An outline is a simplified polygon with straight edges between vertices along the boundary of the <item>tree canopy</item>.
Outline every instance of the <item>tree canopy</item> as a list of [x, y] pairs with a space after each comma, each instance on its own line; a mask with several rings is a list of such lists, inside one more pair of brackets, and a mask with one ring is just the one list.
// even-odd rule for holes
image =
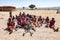
[[30, 7], [28, 8], [31, 8], [33, 11], [33, 8], [37, 7], [36, 6], [32, 4], [28, 6]]

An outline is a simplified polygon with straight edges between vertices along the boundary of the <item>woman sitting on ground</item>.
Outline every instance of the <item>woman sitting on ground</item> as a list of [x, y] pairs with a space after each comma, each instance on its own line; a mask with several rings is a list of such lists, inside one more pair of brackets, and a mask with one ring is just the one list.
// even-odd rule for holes
[[37, 27], [37, 20], [35, 15], [33, 15], [32, 20], [33, 25], [36, 27]]
[[42, 22], [42, 18], [43, 17], [39, 16], [38, 21], [39, 22], [37, 22], [39, 27], [42, 26], [43, 20]]

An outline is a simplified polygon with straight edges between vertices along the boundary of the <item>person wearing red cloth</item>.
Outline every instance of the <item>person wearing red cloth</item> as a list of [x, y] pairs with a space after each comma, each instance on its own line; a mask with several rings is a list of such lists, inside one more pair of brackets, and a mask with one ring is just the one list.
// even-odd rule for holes
[[50, 22], [49, 27], [53, 29], [54, 29], [55, 25], [55, 19], [53, 17], [51, 21], [50, 19]]
[[7, 24], [7, 28], [5, 30], [9, 31], [9, 35], [10, 34], [13, 32], [15, 26], [15, 22], [12, 20], [8, 20]]
[[42, 26], [42, 22], [43, 24], [42, 19], [42, 18], [43, 17], [39, 16], [38, 21], [37, 23], [39, 27]]
[[51, 18], [53, 19], [51, 20], [50, 21], [49, 27], [53, 29], [55, 31], [53, 32], [58, 32], [59, 31], [59, 27], [58, 26], [56, 30], [55, 27], [55, 18]]

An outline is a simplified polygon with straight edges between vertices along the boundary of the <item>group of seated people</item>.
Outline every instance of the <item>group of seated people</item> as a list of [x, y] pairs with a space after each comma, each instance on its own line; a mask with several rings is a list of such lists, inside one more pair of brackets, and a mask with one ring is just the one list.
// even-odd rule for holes
[[[36, 31], [35, 28], [38, 27], [38, 28], [41, 27], [43, 24], [47, 24], [45, 25], [46, 28], [50, 28], [54, 30], [54, 32], [58, 32], [58, 30], [59, 28], [55, 29], [55, 18], [52, 18], [51, 21], [48, 16], [46, 18], [42, 18], [40, 15], [39, 17], [36, 16], [35, 15], [25, 14], [25, 12], [22, 13], [22, 12], [19, 13], [19, 15], [16, 15], [16, 16], [12, 16], [12, 12], [11, 11], [9, 15], [11, 16], [8, 18], [7, 27], [5, 30], [8, 30], [10, 35], [13, 31], [15, 29], [17, 32], [18, 28], [22, 28], [22, 29], [25, 29], [25, 33], [23, 33], [23, 37], [25, 35], [26, 32], [30, 32], [31, 35], [32, 36], [33, 33], [32, 32], [30, 32], [30, 29], [32, 29], [33, 31]], [[17, 22], [15, 23], [15, 22]], [[16, 23], [18, 23], [16, 24]], [[17, 21], [16, 20], [17, 20]], [[16, 25], [16, 26], [15, 26]]]

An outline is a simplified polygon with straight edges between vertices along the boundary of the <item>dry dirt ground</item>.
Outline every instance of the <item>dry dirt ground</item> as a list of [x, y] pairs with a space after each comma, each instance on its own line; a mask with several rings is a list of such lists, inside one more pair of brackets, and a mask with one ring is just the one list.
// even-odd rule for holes
[[[6, 26], [7, 20], [9, 17], [9, 12], [0, 12], [0, 40], [60, 40], [60, 30], [59, 28], [59, 32], [53, 32], [53, 30], [49, 28], [45, 28], [44, 26], [46, 25], [42, 24], [44, 25], [39, 28], [36, 28], [36, 32], [32, 31], [32, 30], [30, 31], [34, 33], [33, 34], [31, 37], [29, 33], [28, 33], [24, 36], [21, 35], [25, 32], [24, 31], [23, 29], [19, 29], [18, 31], [14, 31], [11, 35], [8, 34], [9, 32], [3, 30], [5, 29], [7, 25]], [[45, 18], [48, 16], [50, 17], [50, 20], [53, 16], [55, 18], [56, 22], [55, 26], [60, 28], [60, 14], [56, 14], [56, 10], [15, 10], [17, 11], [13, 11], [12, 13], [14, 16], [19, 14], [19, 12], [26, 12], [27, 15], [27, 13], [32, 15], [41, 16]], [[4, 19], [1, 19], [2, 18]]]

